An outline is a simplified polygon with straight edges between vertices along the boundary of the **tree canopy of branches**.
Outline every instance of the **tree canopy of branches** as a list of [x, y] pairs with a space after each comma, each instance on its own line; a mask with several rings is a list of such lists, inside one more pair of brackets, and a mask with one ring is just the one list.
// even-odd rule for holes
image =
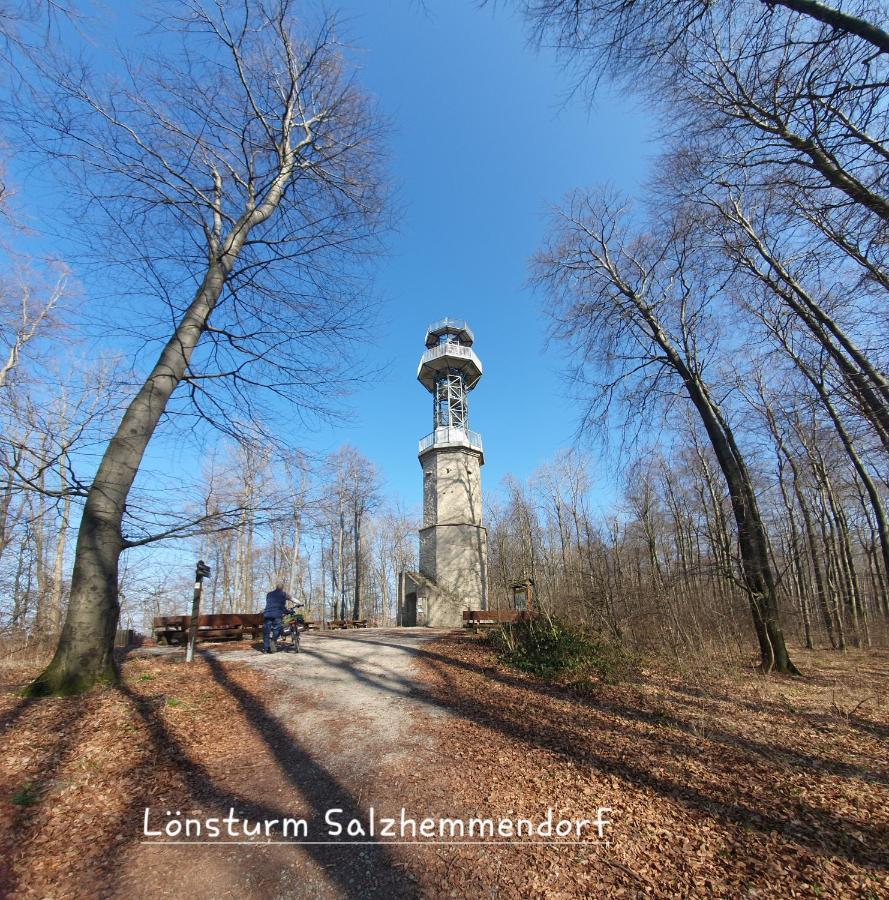
[[272, 393], [302, 408], [322, 408], [343, 340], [356, 319], [368, 254], [375, 249], [385, 210], [380, 165], [381, 122], [348, 73], [331, 18], [313, 28], [296, 22], [288, 0], [228, 5], [187, 0], [167, 10], [151, 40], [161, 49], [138, 65], [128, 62], [124, 78], [103, 89], [69, 59], [45, 62], [41, 94], [22, 117], [21, 126], [46, 156], [75, 174], [89, 208], [101, 210], [107, 230], [126, 251], [122, 264], [166, 301], [168, 325], [157, 360], [127, 408], [101, 460], [86, 499], [78, 535], [68, 611], [56, 656], [31, 688], [36, 693], [77, 691], [116, 677], [111, 651], [118, 615], [118, 559], [129, 543], [123, 529], [127, 498], [152, 435], [178, 388], [202, 415], [237, 435], [260, 419], [254, 398]]
[[[724, 194], [715, 203], [735, 226], [735, 238], [754, 277], [764, 278], [802, 326], [831, 356], [851, 396], [888, 449], [889, 389], [884, 360], [867, 337], [888, 286], [885, 251], [889, 209], [889, 148], [886, 143], [889, 56], [880, 22], [886, 21], [886, 4], [861, 0], [836, 8], [817, 2], [689, 2], [670, 3], [545, 0], [523, 4], [540, 40], [553, 40], [583, 77], [611, 76], [629, 81], [671, 122], [664, 129], [670, 149], [662, 167], [659, 202]], [[813, 290], [799, 269], [845, 286], [842, 303], [834, 290]], [[848, 285], [854, 285], [854, 303], [849, 304]]]

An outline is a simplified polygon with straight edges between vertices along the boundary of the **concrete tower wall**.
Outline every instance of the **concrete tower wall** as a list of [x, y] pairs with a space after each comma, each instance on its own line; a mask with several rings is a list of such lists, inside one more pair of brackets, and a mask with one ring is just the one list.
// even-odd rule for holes
[[443, 593], [450, 598], [456, 610], [453, 622], [429, 623], [445, 625], [462, 623], [462, 610], [467, 609], [486, 609], [487, 541], [486, 529], [481, 526], [457, 525], [441, 525], [420, 529], [420, 572], [435, 581]]
[[420, 531], [420, 572], [434, 581], [438, 588], [427, 600], [426, 623], [431, 626], [446, 627], [461, 626], [463, 609], [487, 609], [487, 536], [482, 521], [480, 454], [471, 449], [433, 449], [421, 456], [424, 478], [424, 526]]
[[423, 526], [468, 524], [479, 526], [482, 522], [482, 502], [480, 464], [480, 455], [470, 449], [433, 449], [422, 456], [424, 508]]
[[433, 396], [433, 432], [421, 440], [419, 457], [424, 477], [423, 493], [424, 503], [423, 526], [420, 530], [419, 572], [406, 574], [400, 582], [400, 602], [405, 610], [404, 621], [436, 627], [461, 626], [464, 609], [487, 609], [487, 535], [482, 523], [482, 501], [480, 468], [484, 461], [481, 436], [469, 429], [467, 397], [482, 376], [482, 364], [473, 349], [474, 336], [466, 321], [446, 318], [429, 325], [417, 375], [419, 381]]

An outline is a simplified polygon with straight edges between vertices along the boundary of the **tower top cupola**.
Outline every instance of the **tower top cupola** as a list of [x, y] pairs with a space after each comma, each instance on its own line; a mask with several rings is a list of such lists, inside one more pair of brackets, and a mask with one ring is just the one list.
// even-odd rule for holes
[[446, 318], [433, 323], [427, 328], [426, 339], [426, 347], [431, 348], [446, 342], [457, 343], [463, 346], [472, 346], [474, 339], [474, 335], [465, 320]]

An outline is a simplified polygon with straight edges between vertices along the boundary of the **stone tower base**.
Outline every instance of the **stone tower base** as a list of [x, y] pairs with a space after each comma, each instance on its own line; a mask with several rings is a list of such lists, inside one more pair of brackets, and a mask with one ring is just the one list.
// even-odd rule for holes
[[398, 600], [399, 616], [399, 624], [406, 627], [419, 626], [445, 628], [457, 628], [463, 625], [462, 612], [467, 608], [461, 600], [446, 593], [432, 580], [417, 572], [403, 572], [400, 579]]

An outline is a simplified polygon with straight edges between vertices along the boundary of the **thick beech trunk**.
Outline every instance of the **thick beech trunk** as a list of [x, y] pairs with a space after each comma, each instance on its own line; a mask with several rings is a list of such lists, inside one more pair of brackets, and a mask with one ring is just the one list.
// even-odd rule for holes
[[214, 306], [221, 294], [227, 273], [221, 262], [215, 262], [209, 268], [201, 287], [142, 387], [127, 409], [115, 434], [106, 449], [87, 497], [78, 534], [68, 610], [55, 655], [48, 667], [29, 688], [30, 695], [67, 694], [82, 692], [97, 683], [114, 683], [119, 679], [113, 657], [114, 638], [119, 616], [118, 591], [118, 569], [120, 553], [127, 547], [122, 532], [126, 500], [151, 437], [173, 391], [181, 380]]
[[277, 209], [294, 171], [296, 157], [290, 142], [293, 112], [290, 108], [280, 150], [280, 167], [261, 203], [249, 207], [220, 241], [221, 215], [216, 208], [217, 227], [210, 240], [207, 269], [200, 287], [146, 380], [124, 414], [116, 432], [106, 448], [86, 500], [78, 534], [68, 611], [55, 655], [46, 670], [27, 689], [31, 696], [80, 693], [99, 683], [116, 683], [118, 675], [112, 652], [119, 614], [118, 591], [119, 556], [127, 546], [122, 530], [127, 498], [147, 447], [170, 398], [184, 376], [193, 353], [222, 294], [228, 276], [251, 230], [266, 221]]
[[818, 0], [762, 0], [768, 5], [779, 5], [817, 20], [837, 30], [846, 32], [864, 39], [884, 53], [889, 53], [889, 33], [871, 22], [823, 3]]

